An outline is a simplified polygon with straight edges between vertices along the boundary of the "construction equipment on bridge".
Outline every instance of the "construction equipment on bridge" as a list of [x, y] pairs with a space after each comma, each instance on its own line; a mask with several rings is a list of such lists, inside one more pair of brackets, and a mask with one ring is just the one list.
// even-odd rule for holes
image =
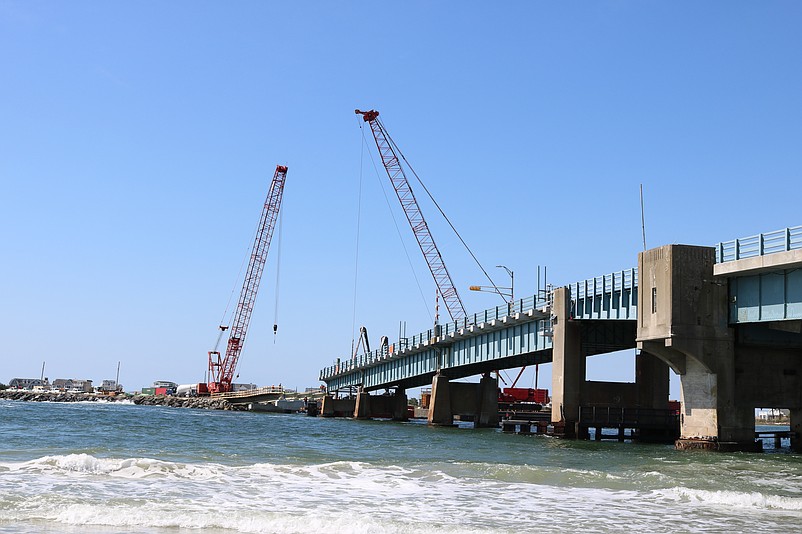
[[[221, 355], [216, 348], [208, 353], [209, 376], [208, 391], [212, 394], [232, 391], [232, 383], [238, 360], [244, 345], [246, 335], [276, 222], [280, 210], [287, 170], [287, 166], [277, 165], [263, 209], [249, 261], [238, 303], [231, 325], [225, 357], [221, 359]], [[229, 327], [220, 325], [221, 334]]]
[[363, 348], [364, 354], [370, 354], [370, 347], [367, 330], [366, 326], [360, 326], [360, 336], [357, 343], [352, 355], [352, 360], [356, 358], [359, 352], [360, 346]]
[[366, 111], [361, 111], [357, 109], [355, 113], [361, 115], [370, 126], [380, 155], [384, 166], [433, 277], [438, 290], [453, 321], [458, 321], [466, 316], [465, 308], [433, 238], [408, 181], [399, 159], [398, 148], [387, 133], [378, 118], [379, 112], [374, 110]]

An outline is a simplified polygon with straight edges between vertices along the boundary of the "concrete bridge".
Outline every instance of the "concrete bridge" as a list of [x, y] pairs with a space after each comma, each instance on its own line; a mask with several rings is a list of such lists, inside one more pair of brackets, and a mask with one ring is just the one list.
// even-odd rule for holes
[[[793, 449], [802, 449], [802, 324], [802, 226], [707, 246], [669, 245], [638, 254], [638, 269], [631, 269], [557, 288], [470, 316], [459, 322], [447, 323], [364, 356], [341, 361], [319, 373], [330, 392], [354, 387], [359, 390], [353, 415], [370, 417], [373, 390], [395, 388], [397, 397], [390, 415], [403, 419], [404, 389], [432, 384], [431, 424], [451, 424], [453, 414], [474, 414], [478, 425], [497, 425], [496, 380], [489, 376], [490, 371], [552, 362], [552, 422], [557, 433], [570, 437], [585, 437], [591, 423], [579, 417], [587, 407], [668, 409], [669, 367], [681, 377], [680, 448], [754, 450], [754, 407], [790, 408]], [[585, 379], [585, 359], [589, 356], [637, 347], [635, 383], [592, 382]], [[480, 384], [456, 384], [452, 380], [485, 373]]]

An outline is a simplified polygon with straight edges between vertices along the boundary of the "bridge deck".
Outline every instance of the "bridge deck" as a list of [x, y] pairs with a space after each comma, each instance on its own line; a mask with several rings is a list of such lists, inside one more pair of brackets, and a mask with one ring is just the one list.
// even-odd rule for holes
[[[488, 309], [455, 322], [446, 323], [364, 355], [339, 359], [331, 366], [320, 371], [319, 379], [326, 382], [329, 390], [361, 385], [369, 390], [396, 385], [403, 387], [415, 387], [429, 384], [433, 375], [439, 370], [445, 370], [452, 379], [470, 376], [488, 371], [551, 361], [551, 290], [509, 304]], [[749, 276], [733, 277], [730, 282], [731, 294], [730, 323], [737, 323], [802, 319], [802, 269], [789, 269]], [[569, 285], [572, 319], [587, 321], [631, 322], [637, 319], [638, 287], [638, 269], [628, 269]], [[802, 226], [716, 244], [716, 262], [721, 263], [768, 255], [802, 250]], [[609, 347], [623, 347], [619, 341]]]

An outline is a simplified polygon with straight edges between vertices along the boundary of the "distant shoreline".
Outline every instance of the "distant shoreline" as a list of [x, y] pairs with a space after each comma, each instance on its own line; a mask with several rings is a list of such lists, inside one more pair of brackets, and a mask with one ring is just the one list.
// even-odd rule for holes
[[223, 399], [216, 399], [209, 397], [181, 397], [158, 395], [127, 395], [109, 396], [84, 393], [48, 392], [36, 392], [21, 390], [2, 390], [0, 394], [0, 399], [30, 402], [63, 402], [67, 403], [80, 402], [115, 402], [130, 401], [137, 405], [162, 406], [181, 408], [189, 408], [219, 410], [244, 410], [241, 406], [232, 404]]
[[767, 426], [788, 426], [790, 425], [790, 421], [786, 420], [787, 421], [767, 421], [763, 420], [755, 419], [755, 423], [756, 425]]

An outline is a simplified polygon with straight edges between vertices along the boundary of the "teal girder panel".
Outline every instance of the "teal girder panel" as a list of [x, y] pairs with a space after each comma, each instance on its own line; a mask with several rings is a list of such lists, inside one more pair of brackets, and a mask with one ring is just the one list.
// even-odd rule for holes
[[332, 390], [358, 386], [375, 389], [400, 383], [419, 382], [439, 369], [452, 368], [519, 355], [551, 347], [551, 340], [545, 330], [550, 327], [548, 308], [551, 294], [544, 292], [473, 314], [457, 322], [449, 322], [410, 337], [406, 337], [366, 354], [336, 360], [334, 364], [321, 370], [318, 378]]
[[447, 337], [427, 346], [418, 346], [412, 350], [381, 356], [366, 362], [359, 358], [322, 371], [320, 379], [326, 382], [329, 390], [335, 390], [357, 386], [373, 389], [390, 386], [443, 369], [455, 369], [454, 377], [466, 376], [470, 373], [460, 373], [460, 368], [546, 350], [553, 346], [550, 333], [551, 321], [547, 319], [507, 322], [500, 320], [471, 326], [462, 338], [449, 341]]
[[597, 277], [569, 285], [571, 300], [571, 314], [573, 319], [637, 319], [637, 290], [638, 280], [637, 269], [629, 269]]
[[550, 326], [550, 320], [541, 320], [511, 326], [497, 330], [488, 331], [475, 336], [457, 341], [452, 344], [448, 359], [444, 363], [444, 368], [454, 368], [546, 350], [552, 348], [552, 339], [549, 334]]
[[754, 275], [737, 277], [730, 280], [730, 323], [739, 323], [764, 322], [802, 319], [802, 270], [797, 269], [761, 273]]

